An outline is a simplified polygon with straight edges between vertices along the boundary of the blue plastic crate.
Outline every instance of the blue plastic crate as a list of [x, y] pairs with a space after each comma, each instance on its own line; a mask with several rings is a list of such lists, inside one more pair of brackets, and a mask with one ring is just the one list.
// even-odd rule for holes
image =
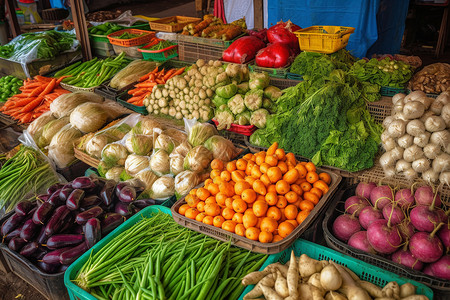
[[391, 97], [399, 93], [405, 93], [406, 91], [406, 89], [402, 88], [398, 88], [383, 86], [382, 85], [380, 89], [380, 93], [382, 96], [386, 96]]

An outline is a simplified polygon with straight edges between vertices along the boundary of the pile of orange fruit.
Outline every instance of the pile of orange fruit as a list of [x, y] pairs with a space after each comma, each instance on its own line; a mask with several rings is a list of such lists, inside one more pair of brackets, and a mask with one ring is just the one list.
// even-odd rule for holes
[[278, 147], [278, 143], [274, 143], [265, 151], [253, 154], [249, 153], [239, 159], [226, 163], [216, 159], [211, 162], [210, 178], [204, 181], [204, 186], [193, 190], [185, 197], [186, 204], [181, 205], [178, 212], [188, 218], [221, 228], [254, 241], [265, 243], [277, 242], [285, 238], [298, 226], [302, 223], [324, 194], [328, 192], [332, 177], [326, 172], [318, 173], [315, 166], [312, 162], [298, 162], [293, 153], [287, 153], [282, 149]]

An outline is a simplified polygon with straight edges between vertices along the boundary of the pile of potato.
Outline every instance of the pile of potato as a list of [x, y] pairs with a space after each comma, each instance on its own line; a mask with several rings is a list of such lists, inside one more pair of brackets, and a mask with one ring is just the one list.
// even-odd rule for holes
[[254, 288], [244, 296], [243, 300], [260, 299], [263, 297], [268, 300], [294, 300], [298, 299], [327, 300], [369, 300], [373, 299], [380, 300], [427, 300], [428, 297], [421, 295], [416, 295], [416, 287], [410, 283], [406, 283], [400, 286], [397, 282], [393, 281], [381, 288], [369, 282], [361, 280], [356, 274], [346, 267], [338, 264], [332, 261], [318, 261], [309, 257], [305, 254], [301, 254], [300, 258], [296, 258], [292, 250], [290, 260], [286, 265], [278, 263], [270, 264], [262, 271], [253, 272], [245, 276], [241, 281], [244, 286], [255, 284]]
[[427, 66], [413, 76], [409, 83], [409, 88], [412, 90], [420, 90], [426, 93], [439, 94], [450, 89], [450, 65], [445, 63], [436, 63]]

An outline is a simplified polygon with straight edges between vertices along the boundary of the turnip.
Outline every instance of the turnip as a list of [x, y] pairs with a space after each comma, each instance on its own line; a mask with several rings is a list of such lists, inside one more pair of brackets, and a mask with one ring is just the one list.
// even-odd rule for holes
[[378, 210], [370, 206], [367, 206], [362, 209], [359, 215], [359, 221], [362, 227], [367, 230], [367, 229], [372, 222], [376, 220], [383, 219], [383, 217], [382, 213]]
[[389, 186], [385, 185], [381, 185], [372, 189], [371, 193], [370, 194], [370, 201], [371, 201], [375, 208], [381, 209], [389, 203], [392, 202], [394, 197], [392, 189]]
[[365, 207], [371, 204], [364, 198], [357, 196], [350, 196], [345, 202], [345, 211], [350, 214], [356, 216], [354, 217], [358, 217], [361, 210]]
[[422, 205], [418, 205], [411, 210], [410, 215], [411, 222], [418, 231], [431, 232], [434, 230], [436, 224], [438, 224], [441, 220], [440, 216], [434, 208], [430, 210], [430, 207]]
[[441, 201], [440, 197], [438, 193], [434, 194], [432, 187], [428, 186], [422, 186], [416, 189], [414, 196], [416, 201], [417, 205], [423, 205], [428, 206], [432, 204], [434, 199], [434, 206], [439, 207], [441, 206]]
[[424, 269], [421, 271], [425, 274], [430, 276], [435, 277], [435, 276], [431, 269], [431, 265], [426, 265]]
[[406, 266], [415, 270], [420, 270], [423, 268], [424, 264], [412, 255], [410, 251], [401, 249], [392, 254], [392, 261], [393, 261], [402, 265]]
[[446, 280], [450, 280], [450, 255], [443, 255], [439, 260], [435, 262], [430, 265], [431, 270], [435, 276]]
[[442, 243], [439, 238], [435, 236], [437, 232], [443, 224], [442, 222], [435, 228], [433, 232], [429, 233], [425, 232], [418, 232], [413, 235], [410, 240], [409, 245], [409, 249], [414, 257], [425, 263], [431, 263], [436, 261], [442, 256], [444, 251]]
[[369, 199], [370, 197], [371, 191], [377, 186], [376, 183], [372, 182], [364, 183], [366, 182], [361, 182], [357, 185], [356, 189], [355, 194], [366, 199]]
[[411, 189], [401, 189], [396, 192], [394, 199], [398, 206], [405, 209], [408, 208], [414, 204], [414, 195]]
[[402, 222], [402, 221], [406, 216], [405, 217], [405, 212], [398, 206], [395, 204], [389, 203], [382, 209], [383, 216], [386, 220], [390, 220], [390, 221], [392, 225], [396, 225]]
[[443, 245], [446, 249], [446, 253], [449, 253], [450, 251], [450, 230], [449, 225], [445, 225], [438, 231], [438, 235], [443, 244]]
[[335, 220], [332, 227], [334, 235], [339, 239], [343, 241], [347, 242], [352, 235], [356, 232], [360, 231], [361, 227], [359, 222], [358, 219], [351, 215], [347, 214], [343, 214], [343, 215], [338, 216]]
[[389, 254], [394, 252], [400, 247], [402, 243], [402, 239], [397, 227], [391, 225], [390, 221], [382, 219], [371, 222], [367, 230], [367, 234], [368, 240], [371, 245], [374, 249], [376, 251], [383, 254]]
[[367, 232], [365, 231], [358, 231], [352, 235], [348, 241], [348, 245], [355, 248], [366, 252], [369, 253], [375, 254], [375, 251], [368, 241], [367, 236]]
[[412, 235], [414, 234], [415, 230], [415, 229], [411, 222], [409, 218], [405, 218], [401, 223], [397, 225], [400, 234], [404, 240], [409, 240]]

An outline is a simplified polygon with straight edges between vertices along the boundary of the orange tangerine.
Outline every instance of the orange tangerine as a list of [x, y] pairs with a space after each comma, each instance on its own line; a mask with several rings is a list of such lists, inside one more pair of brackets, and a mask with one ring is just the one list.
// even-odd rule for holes
[[235, 233], [240, 236], [245, 236], [245, 233], [246, 229], [243, 224], [237, 224], [235, 228]]
[[248, 228], [256, 226], [257, 222], [258, 222], [258, 218], [253, 214], [252, 213], [248, 213], [243, 215], [243, 226], [244, 224], [245, 228]]
[[222, 212], [221, 215], [225, 218], [223, 219], [230, 220], [233, 218], [233, 217], [235, 213], [236, 212], [232, 209], [227, 207], [225, 207]]
[[234, 211], [238, 213], [244, 213], [247, 208], [247, 204], [244, 200], [240, 199], [235, 199], [232, 204]]
[[184, 204], [179, 207], [179, 211], [178, 211], [181, 215], [185, 215], [186, 210], [190, 208], [191, 207], [187, 204]]
[[254, 227], [250, 227], [246, 229], [245, 234], [246, 237], [251, 240], [257, 241], [259, 238], [260, 230], [258, 228]]
[[209, 225], [213, 225], [213, 217], [211, 216], [205, 216], [202, 221], [204, 223]]
[[264, 217], [261, 222], [260, 227], [261, 231], [271, 232], [272, 233], [277, 229], [278, 225], [277, 221], [269, 217]]
[[232, 220], [236, 222], [237, 223], [242, 224], [243, 222], [243, 216], [245, 216], [241, 213], [234, 213], [233, 218], [232, 216]]
[[242, 200], [243, 200], [247, 203], [253, 203], [256, 199], [257, 195], [255, 191], [253, 189], [249, 188], [243, 191], [241, 195]]
[[273, 239], [273, 234], [270, 232], [261, 231], [259, 234], [258, 239], [261, 243], [271, 243]]
[[204, 208], [205, 210], [206, 215], [213, 216], [213, 217], [219, 215], [221, 211], [221, 210], [218, 204], [210, 203], [212, 204], [206, 204]]
[[285, 238], [286, 237], [293, 231], [295, 227], [291, 223], [284, 221], [285, 222], [281, 222], [278, 226], [278, 233], [281, 237]]
[[217, 227], [221, 228], [222, 225], [225, 220], [222, 216], [215, 216], [213, 219], [213, 224], [216, 228]]
[[227, 220], [223, 222], [221, 228], [225, 230], [233, 233], [235, 232], [236, 222], [229, 220]]

